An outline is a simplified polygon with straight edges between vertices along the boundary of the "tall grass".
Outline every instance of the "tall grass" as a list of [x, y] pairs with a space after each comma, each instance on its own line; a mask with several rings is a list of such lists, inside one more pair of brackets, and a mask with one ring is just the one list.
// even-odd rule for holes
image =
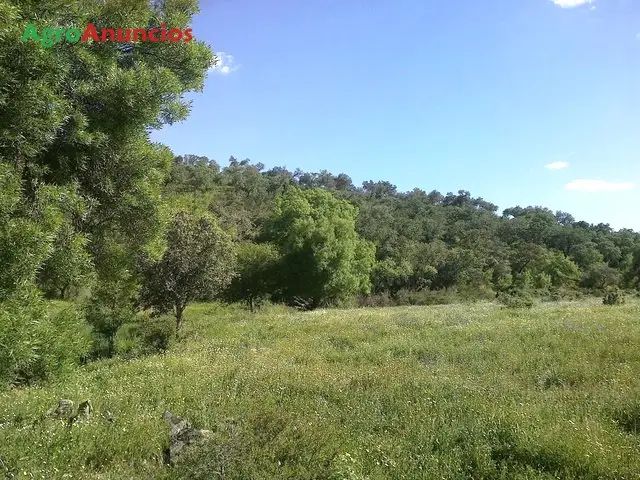
[[[273, 306], [253, 316], [245, 311], [208, 304], [195, 305], [187, 311], [184, 339], [166, 354], [131, 360], [112, 360], [93, 363], [44, 388], [18, 389], [0, 395], [0, 469], [17, 478], [64, 478], [391, 479], [466, 479], [640, 478], [640, 304], [633, 302], [617, 308], [588, 303], [545, 304], [529, 310], [505, 309], [489, 304], [316, 311], [302, 314]], [[168, 443], [168, 430], [160, 418], [166, 408], [189, 419], [194, 426], [214, 430], [214, 439], [188, 452], [182, 463], [172, 469], [162, 465], [162, 452]], [[89, 422], [69, 427], [41, 415], [61, 398], [90, 399], [97, 413]]]

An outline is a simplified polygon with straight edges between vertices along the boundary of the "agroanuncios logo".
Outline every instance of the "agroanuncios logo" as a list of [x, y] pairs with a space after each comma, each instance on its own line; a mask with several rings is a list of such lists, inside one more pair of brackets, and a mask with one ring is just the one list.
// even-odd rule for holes
[[47, 48], [64, 41], [71, 43], [84, 42], [113, 42], [126, 43], [143, 41], [144, 42], [190, 42], [193, 38], [191, 28], [184, 30], [173, 28], [167, 29], [167, 24], [163, 23], [160, 27], [125, 29], [103, 28], [99, 31], [93, 23], [89, 23], [84, 30], [76, 28], [43, 28], [40, 32], [34, 24], [28, 24], [21, 38], [23, 42], [31, 40], [37, 42], [43, 47]]

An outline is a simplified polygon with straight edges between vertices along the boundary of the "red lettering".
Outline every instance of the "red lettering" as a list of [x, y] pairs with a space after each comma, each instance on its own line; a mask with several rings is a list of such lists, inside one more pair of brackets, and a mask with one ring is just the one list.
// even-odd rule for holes
[[127, 29], [123, 31], [123, 29], [118, 29], [117, 32], [117, 38], [118, 42], [129, 42], [131, 37], [131, 30]]
[[151, 30], [150, 30], [148, 34], [148, 37], [151, 42], [159, 42], [160, 40], [157, 36], [159, 29], [155, 28]]
[[146, 41], [147, 39], [147, 31], [144, 29], [134, 29], [133, 32], [133, 42], [137, 42], [140, 36], [142, 37], [142, 41]]
[[166, 29], [167, 25], [166, 23], [162, 23], [161, 28], [162, 26], [162, 32], [161, 39], [162, 37], [162, 42], [166, 42], [167, 40], [167, 33]]
[[109, 41], [115, 41], [115, 34], [116, 36], [114, 29], [109, 28], [105, 28], [103, 29], [102, 30], [102, 41], [105, 42], [107, 41], [107, 37], [109, 37]]
[[94, 40], [96, 42], [100, 42], [100, 38], [98, 34], [97, 30], [94, 24], [90, 23], [89, 23], [86, 28], [81, 38], [81, 42], [86, 42], [90, 38]]
[[193, 38], [192, 33], [192, 29], [190, 28], [184, 31], [184, 42], [190, 42]]
[[[183, 32], [179, 29], [171, 29], [169, 32], [169, 40], [172, 42], [177, 42], [181, 40], [183, 36]], [[177, 38], [176, 36], [177, 33]]]

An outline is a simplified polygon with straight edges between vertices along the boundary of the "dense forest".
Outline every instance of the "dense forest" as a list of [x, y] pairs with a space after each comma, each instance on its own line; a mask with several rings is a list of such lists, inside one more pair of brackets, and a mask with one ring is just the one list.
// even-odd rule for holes
[[[499, 214], [496, 206], [465, 191], [443, 195], [436, 191], [399, 192], [389, 181], [369, 181], [357, 188], [346, 174], [295, 172], [231, 158], [227, 167], [195, 154], [176, 157], [168, 147], [150, 141], [150, 131], [187, 118], [190, 107], [183, 94], [200, 91], [216, 57], [209, 46], [196, 40], [179, 44], [92, 42], [80, 45], [58, 43], [47, 49], [34, 41], [19, 41], [28, 24], [44, 30], [66, 25], [170, 25], [185, 29], [198, 11], [197, 0], [138, 2], [53, 1], [48, 2], [0, 0], [0, 79], [0, 386], [10, 386], [45, 379], [82, 361], [116, 354], [115, 337], [122, 328], [171, 311], [180, 332], [187, 304], [201, 299], [244, 303], [253, 311], [267, 300], [306, 309], [342, 305], [423, 304], [497, 298], [504, 302], [533, 298], [560, 299], [601, 292], [609, 288], [636, 289], [640, 280], [640, 235], [630, 230], [614, 231], [606, 224], [592, 225], [574, 219], [570, 214], [537, 207], [513, 207]], [[144, 323], [154, 339], [154, 323]]]
[[[243, 300], [242, 285], [244, 279], [246, 292], [282, 299], [282, 291], [298, 286], [310, 269], [301, 271], [299, 277], [283, 275], [278, 269], [294, 268], [295, 258], [272, 259], [270, 276], [268, 269], [260, 274], [262, 281], [274, 276], [274, 284], [252, 285], [250, 264], [260, 248], [266, 261], [268, 251], [277, 256], [281, 249], [282, 238], [269, 233], [274, 214], [284, 198], [312, 199], [319, 189], [336, 203], [355, 207], [354, 227], [358, 237], [373, 246], [375, 259], [360, 290], [347, 290], [348, 294], [361, 295], [360, 302], [422, 303], [444, 301], [448, 298], [469, 299], [493, 298], [501, 293], [522, 292], [549, 299], [570, 298], [580, 294], [600, 294], [609, 287], [637, 289], [640, 270], [640, 234], [628, 229], [615, 231], [607, 224], [594, 225], [575, 219], [568, 213], [537, 206], [507, 208], [500, 213], [495, 205], [464, 190], [446, 194], [418, 189], [402, 193], [389, 181], [368, 181], [358, 188], [345, 173], [290, 171], [280, 166], [266, 171], [263, 165], [231, 158], [225, 168], [205, 156], [187, 155], [176, 157], [165, 187], [165, 199], [197, 205], [217, 218], [224, 229], [232, 233], [237, 244], [243, 246], [239, 260], [245, 267], [245, 277], [240, 276], [235, 295]], [[326, 212], [323, 228], [329, 229], [345, 218], [336, 209]], [[327, 231], [314, 238], [323, 238], [319, 245], [307, 244], [310, 251], [340, 239]], [[343, 295], [307, 299], [313, 306], [317, 301], [347, 300]], [[300, 218], [318, 215], [312, 210], [299, 209]]]

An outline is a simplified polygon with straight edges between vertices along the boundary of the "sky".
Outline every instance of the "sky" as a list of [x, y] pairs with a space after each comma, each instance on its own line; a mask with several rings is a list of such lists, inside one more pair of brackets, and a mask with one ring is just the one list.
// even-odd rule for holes
[[570, 212], [577, 219], [640, 231], [640, 0], [462, 0], [454, 2], [446, 0], [201, 0], [201, 12], [193, 21], [194, 38], [207, 42], [221, 59], [208, 76], [203, 92], [187, 96], [194, 101], [189, 119], [154, 133], [153, 138], [171, 147], [175, 154], [205, 155], [226, 167], [229, 156], [273, 166], [348, 174], [357, 186], [367, 180], [388, 180], [404, 192], [416, 188], [445, 193], [466, 190], [503, 208], [534, 205]]

